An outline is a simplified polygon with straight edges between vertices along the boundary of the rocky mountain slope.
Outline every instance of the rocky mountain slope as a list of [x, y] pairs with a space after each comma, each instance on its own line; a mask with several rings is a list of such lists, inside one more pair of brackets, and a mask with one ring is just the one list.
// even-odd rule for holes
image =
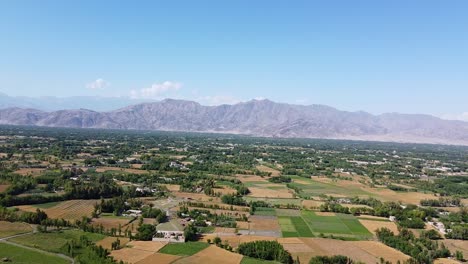
[[26, 125], [60, 127], [156, 130], [231, 133], [244, 134], [259, 136], [280, 137], [323, 138], [367, 140], [425, 143], [435, 143], [468, 145], [468, 123], [460, 121], [450, 121], [427, 115], [390, 114], [374, 115], [363, 112], [348, 112], [321, 105], [313, 105], [307, 106], [278, 103], [267, 100], [254, 100], [233, 105], [203, 106], [195, 102], [180, 100], [167, 99], [159, 102], [138, 104], [112, 111], [98, 112], [84, 109], [74, 110], [64, 110], [48, 112], [34, 109], [8, 108], [0, 110], [0, 124]]

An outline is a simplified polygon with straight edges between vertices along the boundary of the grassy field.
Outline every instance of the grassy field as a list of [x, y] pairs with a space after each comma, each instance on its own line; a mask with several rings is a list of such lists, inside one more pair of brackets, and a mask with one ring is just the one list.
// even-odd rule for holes
[[32, 227], [28, 224], [24, 223], [14, 222], [0, 221], [0, 238], [2, 238], [24, 233], [30, 232], [32, 231]]
[[20, 264], [25, 264], [29, 263], [42, 264], [65, 264], [69, 262], [59, 257], [53, 255], [45, 254], [31, 250], [26, 249], [4, 243], [0, 243], [0, 259], [9, 258], [11, 261], [7, 263]]
[[333, 234], [344, 235], [351, 235], [361, 237], [369, 237], [373, 235], [358, 221], [358, 219], [351, 215], [341, 214], [337, 214], [334, 216], [320, 216], [315, 213], [311, 211], [303, 211], [302, 214], [303, 218], [313, 231], [315, 233]]
[[83, 235], [84, 235], [90, 240], [94, 242], [101, 240], [106, 237], [104, 235], [93, 233], [89, 233], [77, 230], [65, 230], [60, 232], [40, 233], [31, 234], [18, 237], [11, 239], [11, 241], [20, 244], [31, 247], [34, 247], [46, 251], [60, 253], [62, 252], [62, 248], [66, 243], [66, 242], [74, 239], [77, 240]]
[[275, 209], [273, 208], [261, 207], [257, 207], [255, 213], [254, 213], [255, 215], [268, 216], [275, 216], [276, 214]]
[[339, 214], [332, 216], [320, 216], [311, 211], [302, 211], [301, 216], [278, 216], [278, 218], [283, 237], [312, 237], [320, 235], [318, 234], [332, 235], [341, 235], [364, 239], [372, 236], [372, 234], [360, 223], [358, 219], [351, 215]]
[[185, 243], [176, 243], [168, 244], [162, 248], [159, 252], [159, 253], [163, 253], [172, 255], [185, 256], [190, 256], [197, 253], [202, 250], [208, 247], [209, 245], [208, 243], [200, 242], [189, 242]]
[[38, 208], [43, 209], [51, 208], [63, 202], [61, 201], [57, 202], [52, 202], [40, 204], [33, 205], [33, 206]]
[[296, 176], [291, 176], [294, 182], [290, 184], [301, 189], [303, 194], [310, 196], [318, 196], [322, 194], [331, 195], [337, 195], [339, 196], [343, 194], [350, 196], [370, 195], [369, 193], [356, 186], [350, 185], [345, 186], [341, 186], [332, 182], [330, 183], [321, 182], [307, 178]]

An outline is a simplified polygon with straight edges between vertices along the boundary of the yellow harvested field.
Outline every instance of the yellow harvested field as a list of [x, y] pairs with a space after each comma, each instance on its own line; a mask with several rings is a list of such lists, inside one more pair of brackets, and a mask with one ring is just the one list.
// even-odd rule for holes
[[176, 192], [180, 191], [180, 185], [170, 184], [160, 184], [164, 186], [168, 189], [168, 190], [172, 192]]
[[180, 256], [178, 256], [160, 253], [155, 253], [137, 262], [137, 264], [169, 264], [182, 257]]
[[[94, 205], [100, 201], [98, 200], [70, 200], [62, 202], [57, 205], [50, 208], [45, 208], [40, 210], [45, 211], [49, 218], [55, 218], [59, 219], [62, 218], [68, 220], [76, 220], [80, 219], [84, 216], [90, 217], [94, 209]], [[29, 205], [24, 205], [16, 207], [23, 211], [35, 212], [37, 208], [33, 206]]]
[[118, 261], [122, 261], [125, 263], [130, 263], [128, 264], [136, 263], [154, 254], [153, 252], [141, 250], [133, 248], [129, 248], [127, 247], [121, 249], [112, 251], [110, 255], [116, 260]]
[[132, 164], [131, 167], [135, 169], [141, 169], [143, 165], [144, 164]]
[[247, 175], [237, 174], [236, 176], [240, 181], [244, 183], [249, 182], [263, 182], [268, 183], [267, 178], [259, 176], [253, 175]]
[[0, 193], [6, 191], [10, 185], [8, 184], [0, 184]]
[[445, 239], [442, 241], [448, 249], [452, 252], [461, 251], [465, 257], [468, 256], [468, 240], [459, 240], [449, 239]]
[[351, 208], [365, 208], [372, 209], [372, 207], [366, 205], [352, 204], [340, 204], [341, 206]]
[[293, 198], [293, 194], [288, 191], [290, 190], [279, 190], [267, 189], [255, 187], [249, 187], [250, 192], [252, 192], [247, 196], [262, 198]]
[[392, 190], [384, 188], [375, 188], [365, 187], [361, 189], [363, 190], [370, 193], [375, 195], [386, 201], [400, 201], [406, 204], [412, 204], [419, 205], [421, 200], [424, 199], [434, 199], [434, 195], [432, 194], [428, 194], [417, 192], [396, 192]]
[[306, 209], [311, 209], [318, 208], [323, 204], [325, 203], [323, 201], [309, 200], [303, 200], [301, 203], [303, 207], [308, 208]]
[[397, 250], [387, 246], [382, 243], [375, 241], [351, 241], [350, 243], [357, 246], [363, 250], [374, 256], [377, 259], [381, 257], [382, 257], [386, 260], [396, 263], [397, 261], [401, 261], [409, 259], [409, 256], [408, 256]]
[[263, 165], [259, 165], [255, 167], [260, 171], [268, 173], [271, 173], [271, 176], [278, 176], [282, 173], [279, 170], [271, 168], [267, 166]]
[[314, 213], [318, 216], [335, 216], [336, 214], [332, 212], [316, 212]]
[[99, 226], [101, 225], [106, 229], [116, 228], [116, 230], [119, 226], [119, 223], [122, 230], [122, 231], [125, 230], [124, 226], [128, 224], [131, 219], [131, 218], [126, 219], [118, 218], [112, 218], [103, 217], [99, 218], [93, 218], [91, 222], [91, 225], [95, 226]]
[[153, 252], [153, 253], [158, 251], [168, 243], [163, 242], [149, 241], [132, 241], [128, 243], [128, 246], [130, 246], [135, 249], [139, 249], [140, 250]]
[[383, 257], [395, 264], [398, 260], [403, 261], [409, 258], [409, 257], [402, 253], [379, 242], [373, 241], [342, 241], [329, 239], [315, 238], [301, 238], [302, 241], [312, 249], [310, 253], [314, 253], [315, 256], [320, 255], [346, 255], [353, 259], [367, 263], [374, 263], [378, 262], [380, 257]]
[[359, 222], [365, 227], [373, 234], [375, 235], [375, 231], [380, 228], [387, 228], [396, 234], [399, 234], [398, 228], [396, 224], [393, 222], [375, 221], [371, 220], [359, 219]]
[[242, 255], [225, 250], [215, 245], [212, 245], [207, 248], [189, 257], [183, 258], [175, 261], [174, 264], [189, 264], [193, 263], [206, 264], [216, 264], [220, 263], [227, 264], [239, 264], [244, 256]]
[[0, 238], [8, 237], [13, 235], [25, 233], [30, 232], [32, 231], [32, 227], [28, 224], [19, 222], [14, 222], [0, 221]]
[[457, 261], [452, 259], [443, 258], [439, 258], [434, 261], [434, 264], [458, 264], [461, 263]]
[[227, 187], [223, 187], [225, 188], [219, 188], [213, 189], [213, 192], [216, 193], [220, 193], [221, 195], [230, 194], [236, 194], [237, 192], [237, 190]]
[[97, 246], [101, 246], [106, 249], [111, 250], [112, 243], [119, 239], [120, 241], [121, 248], [129, 242], [129, 238], [121, 237], [120, 238], [112, 237], [107, 237], [97, 242], [96, 243]]
[[249, 229], [249, 222], [239, 221], [236, 222], [238, 229], [247, 229], [245, 230]]
[[266, 231], [275, 230], [280, 230], [280, 227], [277, 219], [268, 219], [252, 217], [250, 219], [249, 217], [250, 225], [250, 230]]

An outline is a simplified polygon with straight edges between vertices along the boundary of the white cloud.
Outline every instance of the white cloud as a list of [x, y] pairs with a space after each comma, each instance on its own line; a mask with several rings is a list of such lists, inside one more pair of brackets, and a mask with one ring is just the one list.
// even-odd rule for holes
[[173, 91], [178, 91], [182, 86], [182, 84], [178, 82], [164, 81], [166, 82], [152, 84], [151, 87], [145, 88], [138, 90], [131, 90], [130, 93], [130, 97], [134, 99], [159, 99], [158, 97], [165, 93]]
[[441, 118], [449, 120], [454, 120], [467, 121], [468, 123], [468, 112], [462, 112], [464, 113], [454, 114], [445, 114], [441, 116]]
[[208, 105], [215, 106], [213, 105], [231, 104], [235, 104], [241, 102], [239, 99], [231, 96], [219, 95], [215, 95], [217, 96], [205, 96], [196, 98], [196, 101], [200, 102], [203, 105]]
[[90, 89], [95, 90], [102, 89], [106, 88], [110, 86], [110, 83], [107, 81], [101, 78], [99, 78], [94, 81], [87, 84], [86, 85], [87, 88]]

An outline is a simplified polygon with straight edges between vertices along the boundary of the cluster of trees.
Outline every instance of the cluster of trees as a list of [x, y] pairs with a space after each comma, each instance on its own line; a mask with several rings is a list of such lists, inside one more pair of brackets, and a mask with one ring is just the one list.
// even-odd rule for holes
[[433, 263], [434, 259], [441, 258], [445, 258], [451, 256], [450, 252], [443, 243], [439, 244], [436, 240], [435, 242], [426, 236], [424, 237], [422, 236], [418, 238], [410, 231], [404, 228], [400, 230], [400, 234], [396, 236], [393, 232], [386, 228], [381, 228], [376, 231], [376, 235], [379, 240], [383, 243], [400, 251], [412, 257], [417, 263], [424, 264], [429, 264]]
[[247, 205], [246, 201], [241, 197], [243, 196], [231, 194], [226, 194], [221, 197], [222, 202], [228, 204], [232, 205], [245, 206]]
[[142, 217], [147, 218], [155, 218], [156, 222], [161, 223], [166, 221], [167, 219], [166, 213], [160, 209], [147, 206], [142, 208]]
[[275, 177], [272, 177], [267, 180], [271, 182], [274, 183], [290, 183], [292, 181], [291, 177], [287, 176], [279, 176]]
[[36, 210], [36, 212], [23, 212], [19, 213], [17, 210], [9, 209], [4, 207], [0, 207], [0, 220], [4, 221], [15, 222], [25, 222], [31, 224], [40, 224], [44, 221], [48, 219], [48, 218], [47, 214], [39, 209]]
[[266, 260], [276, 261], [281, 263], [290, 264], [294, 263], [293, 259], [290, 253], [284, 249], [282, 245], [276, 241], [267, 241], [261, 240], [257, 241], [244, 243], [239, 244], [237, 251], [241, 254], [249, 257]]
[[455, 225], [451, 227], [451, 231], [446, 234], [447, 239], [448, 238], [464, 240], [468, 240], [468, 224], [462, 224], [458, 225]]
[[349, 208], [336, 203], [327, 202], [321, 205], [320, 206], [320, 211], [323, 212], [333, 212], [337, 213], [350, 214], [350, 212]]
[[67, 242], [64, 246], [62, 250], [65, 254], [75, 259], [78, 263], [97, 264], [117, 264], [115, 263], [123, 264], [123, 261], [118, 262], [113, 259], [110, 255], [109, 251], [101, 246], [97, 246], [93, 243], [85, 236], [81, 236], [78, 240], [72, 240]]
[[424, 199], [420, 201], [420, 204], [423, 206], [444, 207], [455, 207], [460, 206], [461, 200], [460, 198], [456, 197], [439, 197], [439, 199]]
[[357, 262], [348, 257], [341, 255], [336, 255], [334, 256], [317, 256], [310, 259], [309, 264], [360, 264], [363, 262]]

